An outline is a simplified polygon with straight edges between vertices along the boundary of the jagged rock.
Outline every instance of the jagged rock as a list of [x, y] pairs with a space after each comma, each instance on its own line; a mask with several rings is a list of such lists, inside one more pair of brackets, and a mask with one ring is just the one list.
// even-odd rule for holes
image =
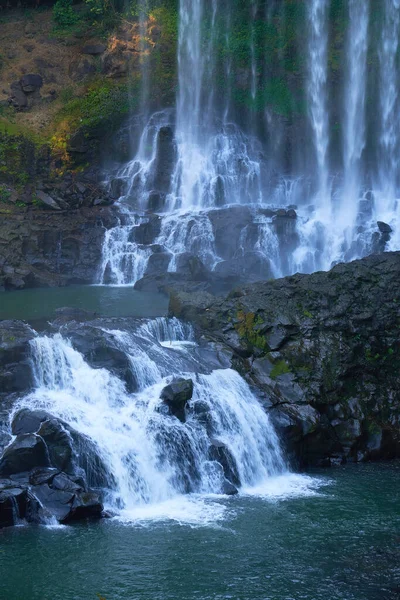
[[183, 422], [185, 421], [185, 407], [188, 401], [192, 398], [193, 392], [193, 381], [190, 379], [186, 380], [182, 378], [175, 379], [162, 390], [160, 397], [170, 409], [172, 415], [173, 415]]
[[34, 434], [21, 434], [6, 448], [0, 461], [0, 476], [8, 476], [17, 473], [28, 471], [35, 467], [42, 467], [50, 466], [49, 458], [46, 445], [42, 438]]
[[49, 207], [55, 210], [60, 210], [60, 207], [54, 199], [49, 195], [42, 191], [38, 190], [36, 193], [37, 198], [44, 204]]
[[[220, 341], [233, 351], [232, 365], [269, 399], [268, 408], [277, 426], [301, 465], [317, 465], [366, 459], [369, 455], [378, 458], [400, 456], [400, 392], [397, 375], [400, 368], [400, 350], [398, 342], [400, 283], [400, 253], [384, 253], [350, 263], [337, 265], [330, 272], [291, 276], [280, 280], [255, 283], [235, 290], [224, 300], [207, 295], [205, 301], [198, 295], [171, 289], [169, 315], [193, 321], [206, 336]], [[372, 438], [369, 432], [378, 428], [382, 433], [382, 439]]]
[[59, 469], [52, 467], [39, 467], [32, 469], [29, 475], [29, 481], [30, 485], [34, 486], [38, 486], [47, 483], [51, 483], [55, 476], [60, 473]]
[[112, 209], [100, 207], [100, 208], [83, 208], [64, 212], [55, 210], [33, 212], [10, 215], [3, 214], [0, 224], [0, 254], [5, 260], [4, 264], [0, 259], [0, 285], [8, 289], [19, 287], [51, 287], [73, 283], [94, 283], [98, 272], [98, 262], [101, 251], [105, 230], [117, 223], [117, 216]]
[[94, 368], [105, 368], [109, 370], [119, 377], [126, 385], [128, 390], [132, 392], [137, 390], [137, 383], [132, 372], [130, 361], [126, 354], [119, 346], [118, 340], [112, 335], [95, 326], [88, 324], [80, 324], [69, 323], [66, 330], [71, 341], [74, 347], [83, 354], [86, 361]]

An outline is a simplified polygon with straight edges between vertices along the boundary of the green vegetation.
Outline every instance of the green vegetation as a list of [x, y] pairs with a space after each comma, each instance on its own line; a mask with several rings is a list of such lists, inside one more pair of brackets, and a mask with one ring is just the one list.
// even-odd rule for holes
[[282, 359], [277, 362], [274, 366], [270, 374], [271, 379], [275, 380], [279, 377], [283, 375], [291, 372], [291, 371], [285, 360]]
[[79, 16], [74, 10], [72, 4], [72, 0], [57, 0], [53, 8], [53, 19], [57, 28], [62, 29], [67, 29], [75, 25], [79, 20]]
[[243, 311], [238, 311], [236, 329], [240, 337], [252, 347], [256, 348], [264, 352], [268, 351], [269, 349], [268, 345], [264, 336], [258, 332], [258, 327], [262, 325], [263, 321], [261, 317], [251, 312], [247, 313]]

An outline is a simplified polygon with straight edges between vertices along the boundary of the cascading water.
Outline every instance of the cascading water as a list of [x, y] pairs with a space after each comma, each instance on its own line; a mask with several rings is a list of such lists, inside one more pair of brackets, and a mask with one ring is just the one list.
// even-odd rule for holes
[[379, 51], [380, 73], [380, 96], [379, 125], [378, 172], [375, 193], [375, 215], [381, 220], [388, 223], [394, 227], [396, 235], [392, 237], [390, 249], [394, 250], [399, 248], [400, 240], [399, 215], [400, 208], [398, 199], [399, 193], [399, 177], [400, 123], [398, 115], [400, 98], [399, 79], [398, 54], [400, 43], [400, 0], [386, 0], [381, 35]]
[[[103, 330], [130, 359], [133, 371], [138, 383], [136, 393], [128, 393], [124, 383], [109, 370], [92, 368], [66, 338], [59, 334], [34, 338], [32, 342], [32, 360], [36, 389], [19, 403], [17, 409], [24, 407], [44, 409], [73, 427], [87, 444], [81, 443], [80, 452], [95, 452], [103, 473], [94, 473], [98, 480], [107, 481], [104, 491], [106, 505], [113, 511], [137, 517], [144, 508], [173, 500], [185, 494], [220, 494], [228, 473], [218, 457], [223, 452], [236, 485], [244, 487], [260, 486], [270, 478], [282, 475], [287, 471], [275, 432], [266, 414], [243, 379], [233, 369], [210, 370], [197, 352], [192, 327], [173, 319], [160, 318], [139, 324], [134, 331]], [[187, 406], [185, 423], [167, 413], [160, 397], [161, 390], [174, 377], [183, 374], [194, 381], [194, 395]]]
[[[350, 1], [340, 8], [330, 0], [307, 0], [303, 3], [267, 2], [264, 10], [258, 0], [252, 0], [246, 8], [225, 1], [181, 0], [179, 4], [179, 29], [177, 53], [178, 78], [176, 110], [155, 112], [144, 128], [134, 158], [116, 174], [123, 187], [120, 203], [141, 215], [147, 210], [162, 216], [161, 229], [146, 246], [126, 247], [128, 256], [137, 251], [139, 268], [132, 269], [128, 259], [129, 276], [108, 279], [133, 284], [145, 274], [154, 274], [154, 264], [160, 264], [159, 272], [180, 271], [181, 255], [196, 254], [210, 273], [235, 275], [239, 281], [329, 268], [336, 262], [364, 256], [370, 252], [400, 248], [399, 208], [398, 204], [400, 124], [397, 116], [400, 98], [398, 61], [400, 8], [399, 0], [382, 0], [378, 8], [369, 2]], [[102, 273], [115, 271], [111, 257], [123, 254], [119, 235], [106, 238]], [[241, 213], [231, 210], [232, 205], [255, 207], [252, 226]], [[234, 265], [245, 257], [248, 265], [260, 264], [247, 273]], [[218, 227], [216, 210], [226, 222], [225, 238]], [[160, 251], [169, 256], [150, 260], [152, 253]], [[338, 68], [338, 41], [342, 40], [341, 62]], [[287, 212], [296, 210], [295, 222]]]

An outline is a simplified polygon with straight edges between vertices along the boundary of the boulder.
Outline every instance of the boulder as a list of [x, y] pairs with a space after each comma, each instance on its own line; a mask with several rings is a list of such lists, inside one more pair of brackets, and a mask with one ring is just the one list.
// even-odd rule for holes
[[60, 210], [60, 207], [54, 199], [49, 195], [42, 191], [38, 190], [35, 193], [38, 199], [46, 206], [55, 210]]
[[32, 469], [29, 475], [29, 484], [33, 486], [37, 486], [41, 485], [45, 483], [51, 483], [55, 476], [60, 473], [59, 469], [51, 467], [37, 467]]
[[235, 460], [232, 454], [225, 444], [219, 440], [215, 439], [212, 439], [212, 445], [210, 446], [209, 453], [210, 460], [213, 460], [217, 462], [222, 466], [226, 480], [238, 487], [241, 485], [239, 474]]
[[179, 273], [184, 275], [190, 279], [197, 281], [202, 281], [207, 279], [209, 275], [209, 272], [201, 260], [195, 255], [189, 252], [185, 252], [177, 256], [176, 261], [176, 271]]
[[169, 252], [156, 252], [150, 256], [148, 261], [145, 275], [150, 276], [160, 274], [167, 272], [172, 256]]
[[42, 422], [38, 431], [38, 435], [43, 439], [47, 446], [49, 459], [52, 466], [58, 469], [69, 473], [74, 472], [74, 468], [73, 461], [74, 455], [71, 435], [61, 423], [61, 422], [54, 418], [51, 418]]
[[21, 434], [6, 448], [0, 461], [0, 476], [8, 476], [12, 474], [28, 471], [35, 467], [42, 467], [50, 466], [49, 456], [47, 450], [46, 445], [43, 439], [37, 435], [33, 434]]
[[36, 498], [26, 489], [15, 487], [0, 492], [0, 528], [15, 525], [22, 519], [26, 520], [29, 522], [39, 522], [39, 515], [40, 505]]
[[162, 390], [160, 397], [169, 408], [172, 415], [176, 416], [181, 422], [185, 422], [185, 407], [187, 403], [193, 396], [193, 381], [190, 379], [176, 378]]
[[378, 221], [377, 224], [380, 232], [384, 234], [387, 234], [392, 233], [393, 230], [392, 229], [390, 225], [384, 222]]
[[153, 165], [153, 188], [158, 192], [160, 192], [165, 195], [169, 192], [171, 184], [172, 173], [173, 173], [176, 161], [176, 146], [173, 129], [169, 126], [164, 126], [159, 129], [157, 136], [156, 156]]
[[34, 487], [33, 491], [45, 510], [49, 515], [53, 516], [61, 523], [67, 523], [86, 518], [100, 518], [102, 515], [103, 507], [98, 495], [94, 492], [90, 491], [82, 491], [80, 492], [75, 489], [57, 489], [46, 484]]
[[17, 111], [25, 110], [28, 106], [28, 99], [26, 95], [22, 89], [20, 82], [13, 82], [10, 87], [11, 91], [10, 95], [9, 102]]
[[27, 74], [22, 76], [20, 82], [22, 90], [26, 93], [31, 93], [36, 91], [40, 89], [43, 85], [43, 80], [40, 74]]
[[226, 479], [225, 478], [222, 484], [222, 494], [230, 496], [236, 495], [238, 494], [238, 490], [231, 482]]
[[37, 433], [43, 421], [44, 421], [52, 417], [46, 411], [40, 410], [30, 410], [25, 408], [17, 412], [14, 417], [12, 423], [12, 434], [16, 436], [22, 434]]

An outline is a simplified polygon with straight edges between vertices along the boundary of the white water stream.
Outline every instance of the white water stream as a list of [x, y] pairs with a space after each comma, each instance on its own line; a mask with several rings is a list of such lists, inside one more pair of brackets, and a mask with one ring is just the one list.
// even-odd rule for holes
[[[59, 334], [34, 338], [32, 345], [32, 361], [37, 388], [19, 403], [17, 408], [44, 409], [69, 424], [89, 443], [81, 443], [80, 451], [88, 454], [86, 462], [92, 465], [92, 476], [108, 481], [104, 490], [106, 507], [125, 519], [166, 518], [203, 523], [221, 518], [226, 508], [216, 500], [223, 489], [224, 469], [212, 454], [212, 447], [224, 448], [244, 492], [275, 497], [308, 493], [313, 493], [316, 483], [309, 479], [289, 473], [274, 429], [266, 413], [240, 375], [231, 369], [208, 370], [207, 363], [196, 351], [196, 345], [191, 327], [174, 319], [160, 318], [140, 324], [134, 332], [107, 330], [107, 335], [130, 359], [132, 371], [138, 383], [137, 393], [128, 393], [124, 383], [110, 371], [91, 367], [68, 339]], [[190, 378], [194, 381], [194, 392], [186, 410], [186, 423], [167, 413], [159, 394], [174, 375]], [[100, 459], [101, 468], [93, 453]]]

